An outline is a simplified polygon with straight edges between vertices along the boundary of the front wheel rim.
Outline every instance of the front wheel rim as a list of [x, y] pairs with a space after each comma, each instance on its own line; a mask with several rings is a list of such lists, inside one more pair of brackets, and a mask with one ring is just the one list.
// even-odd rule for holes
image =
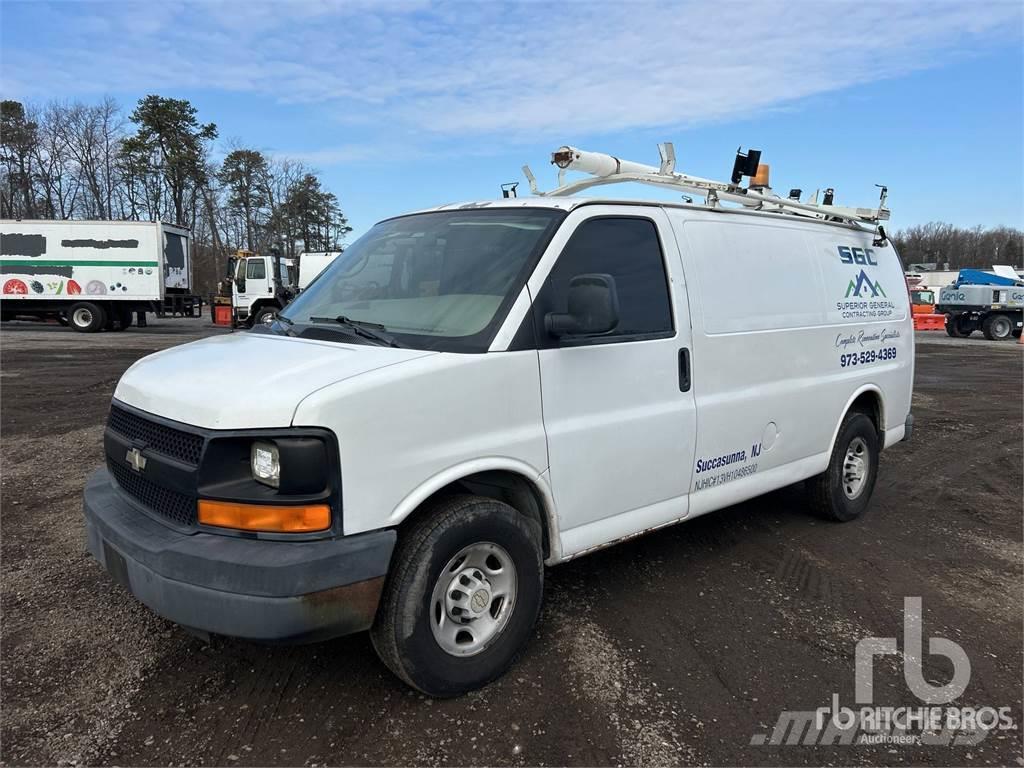
[[436, 641], [443, 651], [453, 656], [464, 657], [478, 654], [491, 645], [504, 631], [515, 607], [517, 591], [517, 575], [512, 558], [504, 548], [492, 542], [480, 542], [465, 547], [450, 559], [439, 575], [432, 593], [429, 608], [431, 630]]
[[844, 493], [848, 499], [853, 500], [859, 497], [864, 490], [869, 472], [869, 451], [866, 441], [860, 437], [855, 437], [849, 444], [843, 461], [842, 482]]
[[87, 327], [92, 323], [93, 319], [92, 313], [89, 309], [83, 308], [78, 308], [73, 314], [73, 319], [76, 325], [80, 327]]

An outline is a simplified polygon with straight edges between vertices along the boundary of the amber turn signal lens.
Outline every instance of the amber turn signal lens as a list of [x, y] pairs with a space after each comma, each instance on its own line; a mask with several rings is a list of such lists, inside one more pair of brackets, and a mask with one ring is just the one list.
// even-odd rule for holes
[[200, 499], [198, 505], [198, 522], [204, 525], [250, 531], [296, 533], [322, 531], [330, 528], [331, 516], [329, 506], [324, 504], [293, 506], [282, 506], [228, 502]]

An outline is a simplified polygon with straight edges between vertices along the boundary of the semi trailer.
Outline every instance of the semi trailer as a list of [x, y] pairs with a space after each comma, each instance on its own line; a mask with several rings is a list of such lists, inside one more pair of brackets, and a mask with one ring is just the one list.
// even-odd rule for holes
[[4, 321], [20, 316], [58, 319], [77, 331], [123, 330], [131, 324], [133, 313], [148, 312], [193, 316], [201, 312], [202, 297], [193, 294], [191, 236], [189, 229], [162, 222], [106, 221], [0, 220], [0, 315]]

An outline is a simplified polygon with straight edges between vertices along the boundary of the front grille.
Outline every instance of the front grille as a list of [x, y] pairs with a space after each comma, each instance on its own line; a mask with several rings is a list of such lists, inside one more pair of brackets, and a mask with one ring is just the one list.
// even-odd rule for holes
[[187, 495], [159, 486], [123, 464], [108, 459], [108, 468], [122, 490], [151, 511], [175, 523], [186, 526], [196, 525], [197, 520], [195, 499]]
[[204, 442], [202, 436], [180, 430], [155, 422], [113, 405], [108, 420], [108, 428], [132, 441], [145, 443], [146, 450], [155, 452], [193, 466], [198, 466]]

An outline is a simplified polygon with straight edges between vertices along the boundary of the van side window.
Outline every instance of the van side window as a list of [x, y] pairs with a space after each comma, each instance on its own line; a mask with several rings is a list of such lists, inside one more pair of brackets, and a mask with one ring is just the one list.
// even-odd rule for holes
[[265, 279], [266, 275], [265, 270], [265, 263], [263, 259], [249, 259], [248, 261], [246, 277], [249, 279]]
[[612, 333], [587, 339], [592, 342], [603, 342], [609, 339], [624, 341], [634, 337], [669, 336], [673, 334], [673, 326], [668, 284], [662, 251], [655, 224], [649, 219], [630, 217], [605, 217], [587, 220], [578, 227], [563, 250], [546, 281], [537, 301], [540, 323], [547, 312], [567, 312], [569, 282], [574, 276], [591, 273], [608, 274], [614, 278], [619, 301], [619, 325]]

